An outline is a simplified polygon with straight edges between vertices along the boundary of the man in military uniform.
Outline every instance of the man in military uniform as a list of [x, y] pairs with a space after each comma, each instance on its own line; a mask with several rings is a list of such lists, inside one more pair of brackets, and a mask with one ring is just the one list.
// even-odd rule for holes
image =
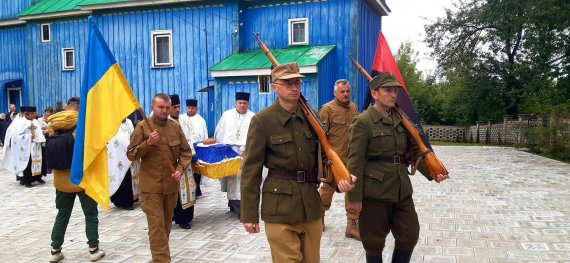
[[[407, 159], [416, 160], [420, 157], [420, 153], [415, 142], [408, 137], [399, 117], [394, 111], [398, 88], [402, 87], [394, 76], [388, 73], [382, 73], [369, 82], [369, 87], [375, 104], [354, 119], [351, 126], [348, 168], [351, 174], [357, 177], [356, 185], [353, 190], [347, 193], [350, 208], [359, 212], [360, 233], [365, 251], [367, 262], [382, 262], [382, 253], [387, 235], [391, 231], [395, 239], [395, 246], [391, 262], [409, 262], [414, 248], [419, 238], [419, 224], [412, 197], [412, 186], [407, 169]], [[423, 161], [418, 169], [428, 180], [433, 180]], [[443, 175], [438, 175], [436, 181], [440, 182], [448, 178]]]
[[[153, 97], [151, 108], [154, 114], [149, 120], [153, 125], [154, 131], [147, 122], [139, 122], [133, 132], [127, 154], [130, 161], [141, 159], [139, 188], [140, 192], [141, 206], [147, 217], [149, 233], [149, 240], [153, 262], [170, 262], [169, 236], [172, 225], [173, 212], [177, 202], [178, 197], [179, 181], [184, 171], [191, 164], [192, 153], [184, 134], [177, 122], [168, 119], [171, 102], [170, 98], [165, 94], [158, 94]], [[160, 153], [160, 147], [176, 170], [172, 172], [167, 162]]]
[[[316, 173], [319, 160], [317, 160], [317, 144], [313, 138], [311, 127], [298, 104], [301, 88], [301, 76], [297, 63], [278, 65], [272, 71], [272, 88], [279, 97], [273, 105], [261, 111], [252, 118], [247, 137], [246, 152], [242, 175], [241, 186], [242, 197], [241, 202], [241, 220], [248, 233], [259, 233], [259, 204], [263, 165], [270, 170], [262, 188], [262, 200], [261, 217], [265, 222], [265, 231], [270, 245], [273, 262], [318, 262], [320, 258], [320, 242], [322, 231], [318, 182]], [[345, 192], [354, 186], [347, 181], [341, 181], [338, 188]]]
[[[348, 152], [349, 128], [352, 121], [358, 114], [358, 110], [356, 105], [350, 101], [350, 85], [347, 79], [340, 79], [335, 82], [333, 94], [335, 98], [331, 101], [323, 105], [319, 112], [320, 118], [323, 122], [329, 133], [328, 137], [331, 147], [339, 156], [346, 166], [348, 159]], [[324, 217], [326, 211], [330, 209], [335, 189], [331, 186], [332, 176], [329, 176], [327, 182], [323, 183], [319, 191], [322, 205], [321, 210], [322, 211], [323, 229], [324, 231], [325, 223]], [[355, 211], [350, 210], [345, 197], [345, 207], [347, 218], [347, 224], [345, 232], [345, 237], [360, 240], [360, 235], [358, 229], [358, 219], [359, 213]]]

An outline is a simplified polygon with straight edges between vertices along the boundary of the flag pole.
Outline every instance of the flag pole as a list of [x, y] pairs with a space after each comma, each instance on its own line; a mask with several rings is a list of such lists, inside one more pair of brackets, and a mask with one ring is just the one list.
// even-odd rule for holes
[[[157, 145], [158, 149], [160, 154], [164, 160], [168, 165], [172, 173], [177, 172], [172, 164], [172, 162], [166, 153], [160, 145]], [[148, 126], [151, 131], [153, 131], [155, 130], [154, 126], [149, 120], [143, 110], [139, 107], [137, 110], [141, 115], [143, 119], [145, 124]]]

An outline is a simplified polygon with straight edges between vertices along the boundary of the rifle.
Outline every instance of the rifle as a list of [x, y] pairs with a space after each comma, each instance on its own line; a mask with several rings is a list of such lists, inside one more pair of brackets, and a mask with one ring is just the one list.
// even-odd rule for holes
[[[402, 121], [402, 123], [405, 128], [417, 144], [422, 155], [421, 156], [412, 167], [412, 174], [414, 174], [417, 167], [422, 157], [425, 159], [426, 165], [433, 179], [437, 179], [437, 174], [448, 175], [448, 172], [442, 163], [438, 158], [433, 151], [426, 146], [421, 136], [421, 132], [417, 126], [412, 123], [407, 115], [397, 105], [393, 108]], [[349, 55], [351, 62], [368, 81], [372, 81], [372, 78], [353, 57]]]
[[[298, 102], [309, 123], [320, 141], [323, 149], [328, 160], [332, 161], [331, 165], [330, 165], [334, 180], [336, 184], [341, 180], [351, 181], [350, 173], [336, 152], [332, 150], [330, 143], [327, 137], [327, 131], [317, 115], [308, 105], [305, 97], [301, 94]], [[269, 59], [273, 66], [278, 66], [279, 63], [267, 47], [261, 40], [258, 33], [253, 33], [258, 43], [260, 48]]]

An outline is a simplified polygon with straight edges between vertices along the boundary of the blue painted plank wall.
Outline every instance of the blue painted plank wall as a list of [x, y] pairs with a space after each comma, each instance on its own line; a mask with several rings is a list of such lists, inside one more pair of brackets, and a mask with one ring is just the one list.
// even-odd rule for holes
[[325, 1], [315, 0], [302, 2], [286, 1], [264, 1], [264, 3], [243, 4], [240, 9], [243, 24], [240, 28], [240, 50], [254, 50], [259, 48], [252, 35], [254, 31], [259, 32], [262, 39], [269, 48], [286, 48], [288, 44], [287, 26], [289, 18], [309, 18], [309, 45], [336, 45], [335, 49], [325, 59], [319, 67], [319, 81], [320, 91], [318, 103], [322, 105], [332, 99], [334, 81], [341, 78], [348, 79], [351, 83], [352, 89], [352, 100], [361, 105], [367, 91], [366, 81], [361, 79], [360, 75], [352, 67], [346, 55], [351, 54], [370, 68], [374, 54], [375, 42], [381, 26], [381, 16], [362, 0], [333, 0]]
[[[0, 82], [16, 79], [25, 79], [26, 67], [27, 66], [26, 61], [27, 60], [25, 47], [26, 39], [26, 31], [25, 27], [18, 27], [16, 28], [0, 28]], [[7, 92], [2, 85], [0, 87], [0, 113], [8, 111], [7, 98]], [[25, 80], [22, 84], [22, 102], [27, 104], [28, 96], [26, 89], [26, 83]]]
[[[194, 5], [165, 9], [133, 11], [105, 14], [95, 14], [95, 19], [111, 50], [145, 111], [149, 113], [151, 96], [158, 92], [180, 94], [182, 100], [189, 98], [197, 98], [200, 102], [200, 114], [206, 118], [211, 114], [207, 113], [207, 93], [196, 92], [206, 86], [209, 73], [206, 71], [205, 34], [201, 29], [206, 29], [208, 33], [209, 66], [213, 65], [233, 52], [232, 47], [235, 37], [231, 35], [231, 28], [238, 24], [231, 21], [237, 20], [237, 4], [218, 5]], [[53, 106], [58, 99], [64, 101], [70, 97], [78, 94], [83, 74], [86, 41], [86, 18], [52, 22], [52, 40], [48, 45], [39, 42], [39, 24], [28, 24], [28, 29], [31, 33], [31, 49], [33, 61], [30, 86], [34, 94], [34, 103], [40, 107]], [[151, 68], [151, 34], [152, 30], [172, 30], [174, 68]], [[72, 71], [61, 71], [61, 48], [75, 48], [76, 69]], [[41, 92], [42, 96], [36, 96]]]
[[[378, 37], [381, 27], [381, 19], [373, 9], [366, 3], [362, 1], [359, 1], [359, 26], [360, 32], [358, 40], [358, 54], [357, 58], [360, 64], [370, 73], [374, 57]], [[351, 68], [354, 72], [353, 76], [356, 76], [356, 85], [359, 87], [356, 100], [360, 111], [362, 111], [364, 100], [368, 93], [369, 92], [367, 86], [368, 81], [353, 67], [346, 58], [346, 63], [350, 64]]]
[[0, 20], [9, 19], [16, 19], [16, 14], [23, 10], [29, 6], [30, 6], [33, 1], [31, 0], [3, 0], [1, 1], [0, 2]]
[[[336, 47], [325, 59], [326, 67], [320, 66], [318, 83], [321, 90], [321, 95], [313, 100], [313, 107], [317, 108], [332, 98], [332, 87], [336, 79], [343, 78], [348, 78], [349, 69], [345, 66], [338, 66], [337, 61], [341, 63], [350, 51], [351, 17], [350, 12], [352, 1], [358, 0], [332, 0], [328, 1], [305, 1], [301, 2], [279, 1], [266, 1], [262, 4], [244, 4], [241, 8], [242, 12], [241, 17], [243, 24], [241, 31], [240, 46], [241, 50], [254, 50], [259, 48], [253, 37], [253, 32], [259, 32], [262, 39], [269, 48], [288, 48], [288, 19], [295, 18], [309, 18], [309, 45], [313, 46], [320, 45], [335, 45]], [[333, 63], [337, 65], [332, 67]]]

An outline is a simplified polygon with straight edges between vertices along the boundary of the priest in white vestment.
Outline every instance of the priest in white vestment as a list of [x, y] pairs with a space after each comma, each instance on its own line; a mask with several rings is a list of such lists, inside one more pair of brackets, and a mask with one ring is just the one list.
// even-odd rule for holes
[[[194, 148], [194, 143], [201, 142], [208, 139], [208, 131], [205, 119], [201, 115], [197, 113], [198, 109], [198, 101], [195, 99], [186, 99], [186, 114], [180, 115], [179, 122], [184, 133], [191, 148], [194, 156], [196, 152]], [[197, 186], [196, 193], [197, 197], [202, 195], [200, 184], [202, 176], [200, 174], [194, 173], [193, 176]]]
[[138, 180], [138, 169], [140, 161], [131, 162], [127, 157], [127, 148], [130, 142], [131, 135], [134, 131], [134, 127], [131, 120], [127, 118], [122, 122], [116, 135], [111, 139], [107, 145], [109, 180], [109, 191], [110, 199], [116, 207], [129, 210], [133, 209], [134, 200], [137, 196]]
[[[247, 134], [251, 120], [255, 113], [249, 110], [248, 111], [250, 93], [245, 92], [236, 92], [236, 99], [235, 108], [224, 112], [215, 130], [215, 134], [216, 142], [232, 146], [233, 150], [243, 157], [245, 156], [245, 149]], [[241, 168], [240, 171], [237, 175], [225, 177], [220, 180], [222, 192], [227, 192], [228, 204], [230, 211], [240, 214], [240, 205], [241, 195], [240, 190]]]
[[32, 187], [32, 182], [46, 183], [41, 178], [41, 173], [42, 155], [41, 146], [46, 140], [42, 132], [40, 123], [36, 119], [36, 107], [30, 106], [23, 106], [21, 109], [22, 113], [14, 119], [6, 132], [5, 145], [4, 143], [2, 166], [10, 172], [15, 174], [20, 177], [20, 184]]

